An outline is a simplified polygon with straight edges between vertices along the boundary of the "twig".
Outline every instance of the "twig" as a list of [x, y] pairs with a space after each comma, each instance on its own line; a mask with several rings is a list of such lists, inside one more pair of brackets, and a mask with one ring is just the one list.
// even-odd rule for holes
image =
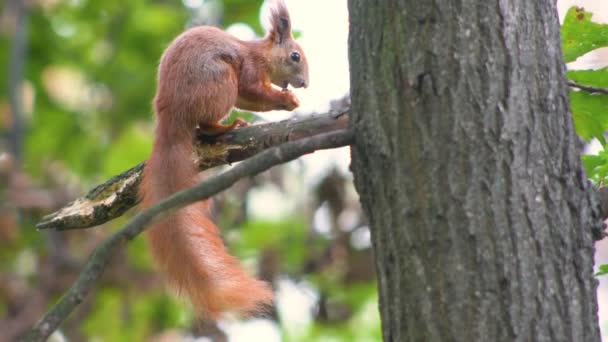
[[594, 93], [599, 93], [608, 95], [608, 89], [606, 88], [602, 88], [584, 85], [578, 83], [570, 80], [566, 83], [571, 87], [576, 88], [589, 92]]
[[137, 215], [117, 232], [98, 246], [74, 284], [34, 327], [26, 336], [25, 341], [45, 341], [51, 333], [57, 329], [79, 303], [81, 303], [92, 288], [109, 262], [110, 258], [119, 248], [142, 232], [151, 221], [164, 217], [175, 210], [194, 202], [208, 198], [217, 193], [226, 189], [240, 179], [260, 173], [276, 165], [290, 161], [310, 152], [321, 149], [327, 149], [350, 145], [352, 141], [352, 133], [346, 129], [334, 132], [318, 135], [313, 137], [283, 144], [265, 151], [256, 156], [244, 161], [228, 171], [207, 180], [194, 187], [175, 194], [151, 208]]

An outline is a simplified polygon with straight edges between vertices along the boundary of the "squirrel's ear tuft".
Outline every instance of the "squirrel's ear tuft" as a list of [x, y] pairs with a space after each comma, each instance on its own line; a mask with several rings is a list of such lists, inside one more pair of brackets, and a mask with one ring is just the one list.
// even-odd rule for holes
[[269, 17], [269, 38], [276, 44], [281, 44], [288, 39], [291, 38], [291, 22], [288, 10], [283, 0], [275, 0], [273, 1], [268, 1], [268, 5], [270, 6]]

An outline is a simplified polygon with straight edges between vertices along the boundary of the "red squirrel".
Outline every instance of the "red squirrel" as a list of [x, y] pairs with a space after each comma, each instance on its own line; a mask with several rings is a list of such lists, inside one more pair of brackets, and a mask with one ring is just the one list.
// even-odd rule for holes
[[[177, 37], [164, 52], [159, 65], [157, 91], [154, 101], [157, 124], [152, 154], [146, 163], [140, 193], [143, 208], [148, 208], [172, 194], [195, 184], [198, 171], [191, 157], [197, 127], [205, 135], [218, 135], [245, 124], [238, 118], [231, 126], [220, 123], [230, 112], [233, 107], [251, 111], [292, 110], [299, 106], [299, 101], [287, 87], [307, 87], [309, 81], [307, 61], [304, 52], [292, 35], [290, 17], [283, 0], [273, 1], [269, 17], [270, 27], [264, 39], [242, 41], [215, 27], [202, 26], [189, 29]], [[259, 311], [272, 302], [273, 294], [268, 284], [247, 274], [237, 259], [229, 254], [217, 228], [208, 216], [207, 201], [188, 206], [153, 224], [146, 232], [154, 259], [165, 275], [170, 286], [188, 298], [198, 314], [214, 319], [226, 312], [249, 314]]]

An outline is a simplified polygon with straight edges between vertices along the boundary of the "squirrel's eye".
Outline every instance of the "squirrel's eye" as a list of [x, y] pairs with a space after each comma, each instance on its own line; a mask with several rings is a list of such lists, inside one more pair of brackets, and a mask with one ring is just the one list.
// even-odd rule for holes
[[299, 53], [294, 51], [295, 52], [292, 52], [290, 56], [291, 60], [295, 62], [299, 62], [301, 58], [301, 57]]

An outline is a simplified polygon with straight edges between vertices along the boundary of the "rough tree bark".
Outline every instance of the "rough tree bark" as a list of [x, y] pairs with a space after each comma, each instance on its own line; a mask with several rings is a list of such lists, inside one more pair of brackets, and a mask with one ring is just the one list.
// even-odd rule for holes
[[418, 1], [390, 0], [379, 2], [349, 0], [351, 85], [352, 105], [351, 121], [354, 130], [353, 167], [355, 183], [371, 225], [378, 270], [381, 315], [384, 341], [599, 341], [597, 307], [592, 266], [594, 249], [591, 231], [599, 225], [597, 207], [581, 167], [579, 144], [572, 125], [560, 43], [559, 26], [554, 0], [450, 0]]

